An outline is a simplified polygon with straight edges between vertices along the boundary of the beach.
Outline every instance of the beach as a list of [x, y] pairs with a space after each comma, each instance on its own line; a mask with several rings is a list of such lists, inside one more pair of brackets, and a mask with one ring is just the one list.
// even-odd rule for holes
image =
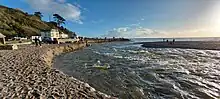
[[190, 49], [194, 49], [209, 50], [220, 50], [220, 41], [175, 41], [177, 42], [172, 43], [174, 42], [142, 42], [137, 44], [142, 44], [142, 47], [151, 48], [175, 48]]
[[58, 70], [54, 69], [51, 65], [54, 57], [62, 53], [75, 51], [86, 47], [86, 43], [80, 43], [78, 44], [64, 44], [44, 45], [41, 47], [35, 47], [35, 45], [31, 45], [19, 46], [19, 50], [1, 50], [0, 53], [0, 81], [0, 92], [1, 90], [0, 97], [3, 98], [8, 98], [12, 99], [17, 98], [39, 98], [43, 99], [47, 98], [58, 99], [63, 98], [67, 99], [76, 98], [97, 99], [99, 98], [103, 99], [112, 98], [110, 96], [100, 92], [91, 87], [86, 83], [80, 81], [70, 76], [64, 74]]
[[[218, 90], [219, 92], [219, 76], [217, 67], [219, 64], [219, 56], [218, 51], [207, 50], [196, 50], [199, 49], [208, 49], [208, 48], [217, 50], [218, 42], [216, 41], [208, 42], [204, 41], [188, 42], [182, 42], [178, 41], [171, 45], [162, 47], [158, 45], [163, 44], [167, 42], [144, 43], [153, 45], [148, 49], [141, 47], [130, 45], [130, 42], [120, 43], [121, 42], [112, 43], [108, 43], [104, 40], [99, 41], [91, 40], [90, 43], [105, 43], [103, 44], [94, 44], [90, 47], [86, 48], [86, 43], [63, 44], [53, 44], [49, 45], [45, 44], [41, 47], [33, 45], [27, 45], [19, 46], [19, 50], [1, 50], [0, 53], [0, 72], [0, 98], [7, 98], [54, 98], [58, 99], [63, 98], [107, 99], [111, 99], [116, 97], [121, 98], [129, 98], [133, 99], [140, 98], [151, 98], [155, 97], [162, 98], [169, 98], [173, 97], [180, 98], [199, 98], [206, 97], [204, 98], [219, 97]], [[110, 68], [104, 71], [97, 69], [93, 67], [97, 60], [104, 64], [108, 64]], [[199, 82], [204, 83], [205, 86], [210, 86], [216, 90], [209, 89], [208, 87], [200, 91], [203, 87], [193, 82]], [[209, 90], [213, 95], [203, 90]], [[185, 45], [184, 50], [180, 47]], [[182, 86], [191, 86], [190, 88]], [[171, 82], [166, 81], [175, 81], [175, 83]], [[196, 79], [201, 77], [204, 79]], [[207, 69], [209, 72], [205, 73]], [[171, 48], [169, 49], [163, 49], [165, 48]], [[168, 86], [164, 86], [165, 83]], [[185, 91], [189, 91], [186, 94]], [[159, 44], [155, 46], [154, 44]]]
[[139, 0], [138, 2], [134, 0], [98, 0], [94, 2], [94, 0], [18, 0], [14, 3], [9, 0], [0, 0], [0, 99], [220, 99], [220, 0]]

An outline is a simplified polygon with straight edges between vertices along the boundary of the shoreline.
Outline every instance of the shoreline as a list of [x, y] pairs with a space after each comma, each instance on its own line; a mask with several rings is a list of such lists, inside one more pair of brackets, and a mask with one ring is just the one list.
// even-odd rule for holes
[[208, 50], [220, 50], [220, 41], [175, 41], [174, 43], [170, 42], [144, 42], [134, 43], [137, 44], [142, 44], [142, 47], [149, 48], [174, 48], [189, 49], [193, 49]]
[[[100, 99], [104, 99], [115, 98], [94, 89], [90, 85], [70, 76], [69, 76], [58, 70], [52, 67], [53, 58], [63, 53], [75, 51], [86, 47], [86, 43], [80, 43], [78, 44], [64, 44], [44, 45], [41, 47], [36, 47], [32, 45], [21, 46], [19, 50], [4, 50], [0, 51], [0, 64], [2, 64], [0, 70], [0, 92], [1, 90], [0, 97], [3, 98], [59, 98], [85, 98]], [[92, 40], [89, 42], [96, 43], [108, 43], [105, 41], [100, 41]]]

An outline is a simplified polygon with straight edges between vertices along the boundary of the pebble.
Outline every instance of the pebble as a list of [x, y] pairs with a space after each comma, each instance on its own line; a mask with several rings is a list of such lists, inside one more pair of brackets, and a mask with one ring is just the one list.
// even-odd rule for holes
[[[76, 46], [76, 44], [68, 45], [67, 43], [62, 45], [43, 45], [42, 47], [38, 47], [27, 45], [23, 46], [19, 46], [19, 49], [11, 51], [10, 50], [6, 51], [0, 51], [0, 58], [1, 62], [0, 69], [0, 98], [9, 98], [13, 99], [18, 98], [49, 98], [53, 99], [58, 98], [75, 98], [98, 99], [102, 98], [106, 99], [113, 98], [98, 91], [97, 91], [86, 83], [80, 81], [72, 77], [66, 75], [59, 71], [55, 69], [51, 68], [52, 61], [54, 56], [63, 53], [61, 52], [66, 52], [73, 51], [79, 47], [83, 48], [86, 44], [80, 44]], [[89, 91], [87, 91], [89, 87]]]

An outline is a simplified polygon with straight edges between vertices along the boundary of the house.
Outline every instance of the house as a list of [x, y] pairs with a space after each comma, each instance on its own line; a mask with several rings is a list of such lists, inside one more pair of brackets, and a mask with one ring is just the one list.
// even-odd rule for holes
[[51, 40], [60, 38], [59, 31], [58, 29], [53, 29], [49, 30], [43, 31], [41, 33], [41, 37], [44, 39], [51, 39]]
[[5, 37], [1, 32], [0, 34], [0, 42], [1, 44], [5, 44], [5, 39], [6, 35]]
[[58, 35], [60, 35], [60, 38], [65, 39], [63, 38], [68, 38], [69, 36], [69, 35], [62, 32]]

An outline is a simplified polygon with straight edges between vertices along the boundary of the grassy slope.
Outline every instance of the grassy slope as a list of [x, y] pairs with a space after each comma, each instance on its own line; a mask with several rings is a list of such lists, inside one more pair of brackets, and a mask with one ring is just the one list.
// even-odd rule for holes
[[[48, 30], [56, 27], [56, 25], [46, 22], [42, 21], [40, 18], [33, 15], [28, 15], [30, 14], [25, 13], [18, 9], [14, 9], [3, 6], [0, 5], [0, 32], [8, 37], [12, 37], [17, 35], [22, 36], [27, 36], [29, 37], [33, 35], [39, 35], [41, 30]], [[67, 33], [72, 32], [66, 29], [63, 29], [59, 28], [59, 30], [65, 32], [63, 33]]]

